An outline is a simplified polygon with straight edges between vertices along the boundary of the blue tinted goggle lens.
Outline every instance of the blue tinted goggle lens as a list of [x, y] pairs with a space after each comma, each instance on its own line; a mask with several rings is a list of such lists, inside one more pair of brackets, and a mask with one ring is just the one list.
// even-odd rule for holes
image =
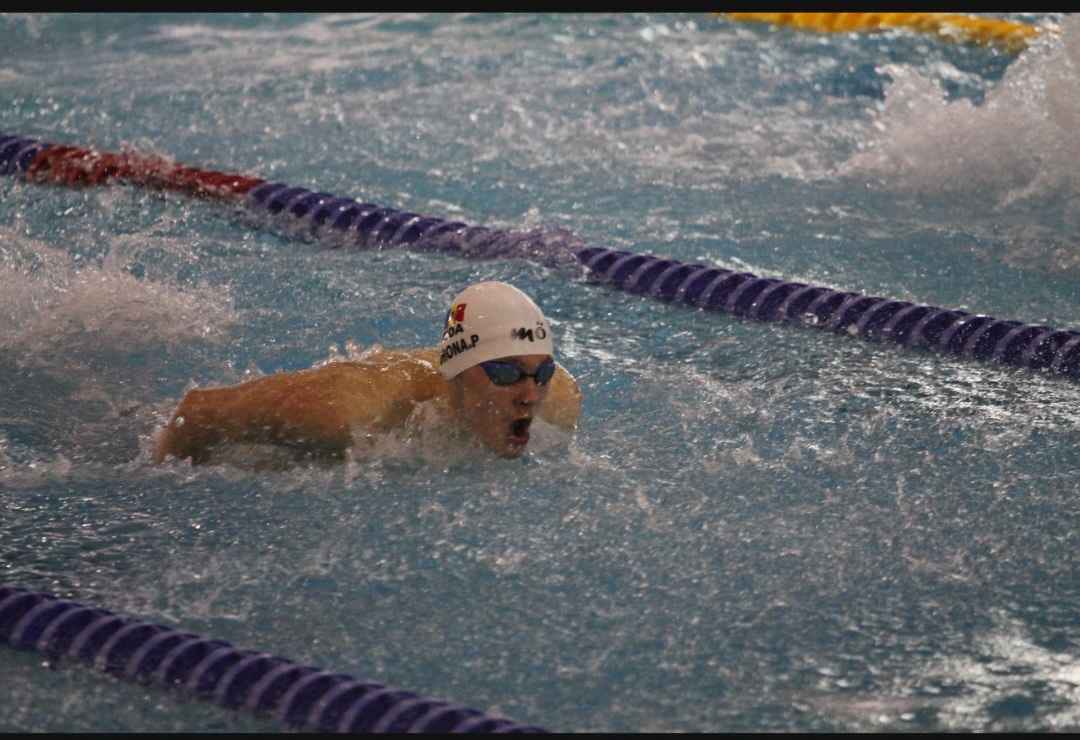
[[513, 385], [526, 377], [532, 377], [538, 385], [545, 385], [550, 381], [555, 372], [555, 363], [551, 360], [547, 360], [538, 367], [535, 373], [526, 373], [521, 367], [514, 363], [501, 361], [490, 361], [479, 363], [493, 384], [501, 386]]

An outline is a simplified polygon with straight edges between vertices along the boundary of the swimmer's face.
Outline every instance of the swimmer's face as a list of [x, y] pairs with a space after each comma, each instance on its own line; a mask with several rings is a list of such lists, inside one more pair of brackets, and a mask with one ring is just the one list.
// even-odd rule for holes
[[[550, 383], [539, 386], [533, 377], [524, 377], [514, 384], [501, 386], [494, 383], [481, 366], [477, 365], [462, 372], [452, 382], [455, 399], [461, 419], [475, 436], [489, 449], [501, 457], [512, 458], [522, 455], [529, 440], [529, 428], [538, 408], [547, 396]], [[513, 363], [526, 373], [533, 374], [544, 362], [552, 359], [549, 354], [508, 356], [499, 361]]]

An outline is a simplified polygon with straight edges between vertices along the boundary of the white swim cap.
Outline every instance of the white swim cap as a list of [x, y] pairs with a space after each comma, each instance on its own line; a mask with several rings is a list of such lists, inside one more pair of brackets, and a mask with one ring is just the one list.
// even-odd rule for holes
[[448, 312], [440, 344], [439, 369], [445, 379], [450, 380], [465, 370], [486, 361], [509, 356], [535, 354], [553, 355], [552, 330], [538, 306], [524, 293], [515, 287], [503, 282], [490, 281], [474, 284], [455, 296]]

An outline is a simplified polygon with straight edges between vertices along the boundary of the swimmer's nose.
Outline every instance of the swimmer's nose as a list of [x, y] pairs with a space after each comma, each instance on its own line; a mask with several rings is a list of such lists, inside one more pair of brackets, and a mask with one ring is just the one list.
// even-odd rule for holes
[[517, 401], [523, 405], [532, 405], [538, 403], [542, 396], [542, 391], [540, 386], [536, 383], [534, 378], [525, 378], [517, 384], [518, 391], [517, 396]]

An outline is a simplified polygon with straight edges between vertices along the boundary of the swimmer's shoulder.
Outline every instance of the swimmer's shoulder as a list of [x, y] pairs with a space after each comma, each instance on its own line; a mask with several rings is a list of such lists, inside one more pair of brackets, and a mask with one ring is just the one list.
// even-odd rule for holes
[[568, 430], [572, 430], [576, 427], [581, 410], [582, 393], [576, 380], [571, 373], [560, 364], [556, 363], [556, 372], [551, 381], [547, 397], [539, 413], [542, 418], [551, 423]]
[[418, 401], [445, 394], [446, 383], [437, 369], [438, 350], [432, 348], [398, 349], [377, 348], [356, 359], [337, 361], [304, 372], [316, 375], [320, 381], [344, 391], [351, 389], [392, 397], [407, 396], [412, 399]]

